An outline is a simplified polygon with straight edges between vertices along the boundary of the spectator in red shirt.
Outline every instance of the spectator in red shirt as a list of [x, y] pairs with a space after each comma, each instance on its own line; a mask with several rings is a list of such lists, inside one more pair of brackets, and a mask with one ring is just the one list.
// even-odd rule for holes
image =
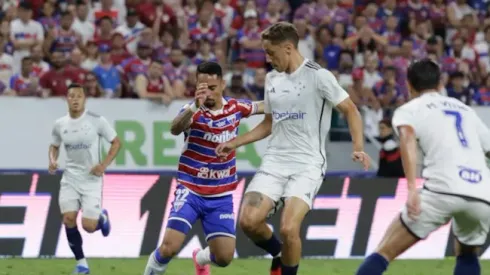
[[172, 92], [172, 88], [168, 79], [163, 73], [163, 64], [159, 61], [153, 61], [150, 65], [147, 74], [139, 74], [136, 78], [135, 84], [135, 88], [136, 92], [140, 98], [150, 99], [158, 103], [169, 104], [172, 100], [173, 96]]
[[75, 70], [70, 66], [66, 66], [66, 59], [63, 52], [58, 51], [51, 53], [51, 68], [47, 73], [43, 74], [40, 80], [40, 84], [43, 90], [42, 95], [43, 97], [54, 96], [66, 96], [67, 91], [67, 87], [72, 83], [83, 83], [83, 79], [79, 78]]
[[153, 0], [141, 3], [137, 9], [142, 23], [149, 27], [153, 27], [154, 23], [157, 18], [157, 14], [161, 14], [160, 20], [162, 25], [161, 28], [165, 27], [166, 24], [172, 25], [168, 27], [176, 27], [176, 23], [177, 21], [174, 12], [171, 7], [165, 4], [163, 0]]
[[99, 47], [103, 44], [110, 46], [111, 46], [112, 42], [113, 20], [109, 17], [106, 16], [101, 18], [98, 22], [98, 28], [94, 37], [94, 40], [97, 46]]
[[109, 17], [112, 21], [117, 23], [118, 24], [124, 23], [119, 21], [122, 17], [119, 10], [114, 8], [113, 1], [114, 0], [101, 0], [100, 3], [100, 9], [97, 9], [93, 11], [93, 18], [94, 18], [96, 22], [105, 17]]
[[114, 64], [120, 64], [125, 60], [131, 57], [132, 55], [127, 51], [125, 39], [122, 34], [118, 32], [114, 32], [112, 36], [111, 55], [111, 59]]
[[121, 79], [123, 85], [124, 91], [123, 97], [135, 97], [134, 88], [133, 90], [135, 80], [137, 75], [146, 73], [151, 62], [151, 58], [152, 50], [151, 45], [144, 42], [140, 41], [137, 46], [137, 56], [129, 58], [121, 63], [118, 68], [121, 73], [122, 78]]
[[36, 96], [40, 95], [41, 90], [39, 86], [39, 82], [38, 78], [33, 75], [33, 63], [31, 57], [23, 57], [21, 65], [21, 73], [15, 75], [11, 77], [9, 86], [10, 90], [18, 96]]
[[197, 47], [197, 41], [205, 38], [206, 39], [216, 46], [215, 50], [217, 49], [224, 50], [226, 45], [226, 40], [223, 40], [224, 33], [222, 28], [221, 23], [218, 18], [214, 16], [214, 5], [212, 1], [208, 0], [204, 0], [199, 4], [198, 11], [198, 21], [194, 24], [189, 27], [189, 35], [192, 43], [191, 48], [196, 51]]

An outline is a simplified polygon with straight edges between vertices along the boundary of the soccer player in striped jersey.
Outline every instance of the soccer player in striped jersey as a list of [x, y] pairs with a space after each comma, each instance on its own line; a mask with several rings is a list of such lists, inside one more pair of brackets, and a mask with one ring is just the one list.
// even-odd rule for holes
[[[271, 268], [271, 275], [293, 275], [297, 274], [301, 253], [300, 227], [305, 216], [313, 206], [315, 196], [323, 182], [327, 164], [325, 154], [326, 146], [325, 142], [330, 126], [332, 110], [335, 107], [343, 113], [348, 121], [353, 143], [352, 159], [361, 162], [366, 170], [369, 166], [369, 158], [364, 152], [362, 119], [356, 107], [345, 90], [341, 88], [332, 73], [302, 56], [298, 50], [299, 37], [296, 29], [291, 23], [279, 22], [270, 27], [262, 33], [262, 42], [268, 60], [275, 69], [266, 76], [264, 104], [265, 112], [264, 120], [251, 131], [229, 142], [220, 145], [217, 150], [218, 155], [226, 156], [240, 146], [262, 139], [270, 135], [268, 148], [263, 157], [261, 166], [247, 189], [240, 212], [239, 222], [241, 227], [254, 243], [274, 257]], [[266, 219], [271, 210], [284, 199], [284, 207], [279, 230], [284, 246], [267, 225]]]
[[233, 210], [232, 194], [238, 183], [236, 174], [235, 157], [235, 152], [231, 152], [227, 157], [221, 158], [216, 155], [215, 149], [219, 144], [236, 138], [240, 120], [255, 114], [263, 114], [263, 103], [246, 101], [223, 97], [223, 92], [226, 86], [220, 65], [214, 62], [204, 62], [197, 66], [197, 89], [194, 101], [184, 106], [178, 116], [173, 120], [171, 130], [172, 134], [177, 135], [184, 133], [186, 143], [179, 161], [178, 172], [178, 186], [163, 241], [159, 248], [154, 251], [149, 258], [144, 275], [164, 274], [171, 259], [177, 254], [193, 224], [200, 218], [208, 245], [204, 250], [194, 250], [193, 257], [197, 275], [210, 275], [210, 264], [221, 267], [225, 267], [232, 261], [235, 251], [235, 220]]

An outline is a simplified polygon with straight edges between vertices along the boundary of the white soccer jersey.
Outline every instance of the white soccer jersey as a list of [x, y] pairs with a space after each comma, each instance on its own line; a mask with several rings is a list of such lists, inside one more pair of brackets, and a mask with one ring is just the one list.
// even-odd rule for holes
[[63, 142], [66, 153], [66, 166], [62, 181], [70, 183], [74, 181], [76, 182], [91, 181], [97, 181], [99, 178], [90, 174], [92, 168], [101, 162], [101, 137], [110, 143], [115, 139], [117, 135], [115, 131], [109, 123], [104, 117], [86, 111], [81, 117], [74, 119], [67, 115], [56, 120], [52, 132], [52, 145], [59, 147]]
[[471, 107], [467, 106], [457, 99], [446, 97], [436, 92], [423, 94], [398, 108], [394, 114], [392, 123], [396, 131], [398, 126], [409, 125], [414, 129], [423, 158], [423, 168], [422, 175], [426, 180], [424, 187], [430, 191], [472, 197], [490, 202], [490, 172], [486, 165], [484, 152], [490, 152], [490, 131]]
[[331, 114], [334, 107], [349, 97], [348, 93], [339, 85], [333, 74], [312, 61], [305, 59], [299, 68], [294, 72], [290, 74], [273, 71], [267, 74], [266, 78], [264, 103], [265, 113], [272, 113], [272, 129], [267, 150], [264, 156], [264, 160], [270, 160], [276, 163], [284, 164], [315, 165], [322, 168], [324, 172], [326, 168], [326, 161], [325, 144], [331, 123]]

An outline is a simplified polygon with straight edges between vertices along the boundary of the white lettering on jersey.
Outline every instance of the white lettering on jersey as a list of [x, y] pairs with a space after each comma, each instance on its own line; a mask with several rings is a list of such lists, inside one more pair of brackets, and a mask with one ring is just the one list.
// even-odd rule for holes
[[227, 131], [225, 131], [220, 134], [205, 133], [203, 137], [203, 139], [211, 142], [218, 143], [222, 143], [227, 142], [237, 137], [236, 131], [231, 131], [233, 132]]
[[234, 219], [234, 215], [232, 214], [220, 214], [219, 218], [220, 220], [225, 219]]
[[200, 167], [197, 177], [201, 178], [212, 179], [221, 179], [226, 178], [231, 176], [231, 168], [226, 169], [222, 170], [216, 170], [210, 169], [206, 167], [202, 167], [201, 169]]

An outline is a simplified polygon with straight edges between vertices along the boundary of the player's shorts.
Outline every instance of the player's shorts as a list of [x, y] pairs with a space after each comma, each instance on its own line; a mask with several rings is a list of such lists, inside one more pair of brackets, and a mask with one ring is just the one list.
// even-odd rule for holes
[[198, 219], [200, 219], [206, 238], [206, 242], [216, 237], [224, 236], [228, 237], [235, 238], [235, 220], [232, 195], [228, 195], [220, 197], [203, 197], [193, 193], [183, 186], [179, 185], [175, 193], [175, 198], [172, 204], [172, 208], [168, 222], [167, 227], [178, 231], [187, 234]]
[[423, 189], [420, 191], [421, 205], [421, 212], [417, 220], [411, 220], [408, 216], [406, 206], [402, 211], [401, 218], [402, 222], [405, 226], [412, 234], [421, 239], [425, 239], [432, 232], [452, 220], [452, 225], [453, 233], [460, 243], [469, 246], [480, 246], [484, 244], [488, 236], [490, 225], [490, 205], [480, 200], [452, 195], [448, 195], [437, 193]]
[[272, 161], [264, 160], [264, 161], [247, 188], [246, 193], [253, 192], [257, 192], [267, 196], [277, 203], [282, 198], [296, 197], [301, 199], [306, 202], [310, 209], [312, 209], [313, 201], [317, 193], [323, 182], [324, 178], [323, 172], [321, 168], [313, 165], [298, 165], [294, 166], [290, 164], [282, 165], [279, 163], [273, 163]]
[[60, 181], [59, 202], [61, 213], [74, 212], [78, 212], [81, 208], [82, 212], [82, 217], [90, 219], [99, 219], [102, 209], [102, 186], [103, 188], [102, 180], [99, 181], [75, 182]]

